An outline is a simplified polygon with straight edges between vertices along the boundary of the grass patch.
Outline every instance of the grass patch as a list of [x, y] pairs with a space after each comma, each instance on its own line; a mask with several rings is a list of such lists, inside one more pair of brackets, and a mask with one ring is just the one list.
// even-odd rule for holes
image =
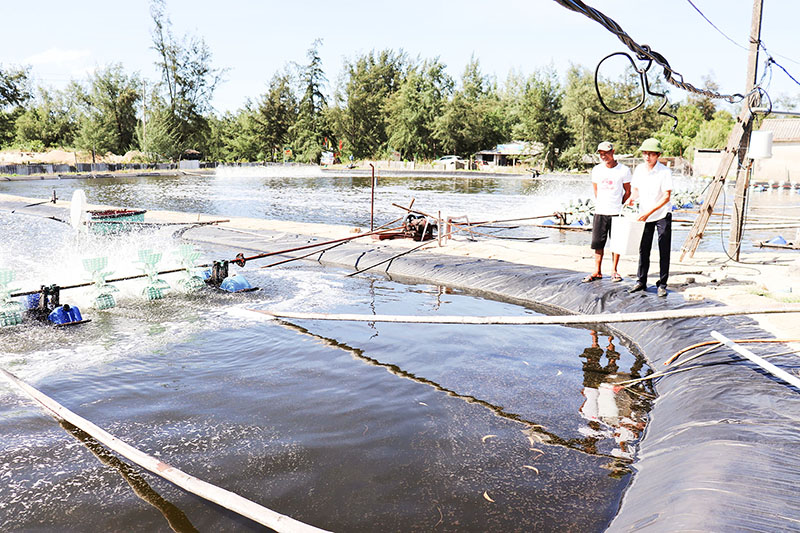
[[763, 288], [752, 288], [754, 289], [749, 289], [749, 293], [759, 296], [765, 297], [784, 303], [800, 303], [800, 295], [789, 293], [774, 293], [767, 290]]

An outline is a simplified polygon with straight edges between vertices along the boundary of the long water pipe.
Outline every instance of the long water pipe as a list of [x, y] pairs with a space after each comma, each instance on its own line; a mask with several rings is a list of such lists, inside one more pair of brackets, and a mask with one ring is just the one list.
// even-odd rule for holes
[[799, 389], [800, 389], [800, 378], [791, 374], [758, 356], [749, 350], [737, 344], [723, 335], [716, 331], [712, 331], [711, 336], [720, 342], [732, 349], [740, 355], [746, 358], [768, 372]]
[[627, 313], [590, 314], [550, 316], [461, 316], [443, 315], [439, 316], [395, 315], [340, 314], [273, 311], [258, 311], [264, 314], [279, 318], [345, 321], [444, 324], [526, 325], [619, 323], [703, 317], [785, 313], [800, 313], [800, 303], [756, 309], [744, 307], [713, 307]]
[[81, 417], [4, 369], [0, 369], [0, 373], [12, 384], [27, 395], [58, 420], [64, 420], [77, 427], [116, 453], [185, 490], [279, 532], [296, 533], [317, 533], [325, 530], [303, 523], [262, 506], [235, 493], [208, 483], [167, 464], [145, 453], [105, 431], [88, 420]]

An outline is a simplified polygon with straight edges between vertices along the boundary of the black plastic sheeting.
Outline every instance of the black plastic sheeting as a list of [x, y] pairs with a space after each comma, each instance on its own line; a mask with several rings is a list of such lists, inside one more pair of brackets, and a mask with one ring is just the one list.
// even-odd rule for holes
[[[657, 395], [634, 465], [635, 474], [609, 531], [775, 531], [800, 530], [800, 499], [796, 488], [800, 482], [800, 392], [750, 363], [744, 361], [698, 369], [661, 378], [654, 383]], [[708, 307], [709, 301], [690, 302], [671, 292], [665, 300], [656, 296], [653, 286], [646, 293], [626, 294], [627, 283], [600, 282], [580, 284], [584, 273], [516, 264], [503, 261], [427, 254], [404, 255], [370, 271], [401, 279], [450, 286], [533, 306], [552, 314], [629, 312]], [[696, 343], [713, 340], [709, 334], [713, 329], [732, 339], [773, 338], [749, 318], [741, 316], [614, 324], [606, 328], [624, 336], [639, 348], [655, 371], [664, 369], [663, 362], [677, 351]], [[264, 240], [211, 227], [192, 229], [183, 236], [193, 241], [224, 245], [238, 251], [272, 251], [324, 240], [300, 235], [282, 235], [264, 231]], [[330, 265], [364, 269], [403, 250], [366, 240], [350, 242], [309, 258]], [[791, 372], [800, 367], [797, 356], [787, 354], [770, 361]], [[722, 349], [703, 356], [702, 363], [733, 361], [732, 351]], [[787, 350], [783, 345], [771, 345], [771, 354]]]

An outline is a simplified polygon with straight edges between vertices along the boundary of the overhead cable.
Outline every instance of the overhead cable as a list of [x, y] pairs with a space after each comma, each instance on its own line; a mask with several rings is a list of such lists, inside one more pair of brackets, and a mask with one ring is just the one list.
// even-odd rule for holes
[[[800, 62], [786, 56], [779, 54], [772, 54], [769, 52], [764, 44], [763, 39], [758, 42], [759, 48], [768, 56], [768, 60], [764, 68], [770, 68], [772, 63], [780, 68], [791, 80], [800, 85], [800, 82], [795, 78], [779, 63], [774, 59], [773, 55], [781, 57], [795, 63], [800, 64]], [[740, 44], [725, 33], [718, 27], [694, 4], [692, 0], [687, 0], [688, 3], [716, 30], [724, 37], [738, 47], [745, 50], [749, 49]]]
[[[740, 48], [747, 50], [747, 48], [737, 42], [726, 34], [715, 25], [691, 0], [687, 0], [692, 7], [713, 27], [721, 34], [727, 39]], [[773, 54], [783, 58], [796, 64], [800, 65], [800, 61], [797, 61], [787, 56], [780, 54]], [[760, 43], [761, 48], [769, 55], [769, 54], [763, 44], [763, 40]]]
[[[665, 78], [667, 82], [683, 90], [715, 99], [723, 99], [731, 103], [736, 103], [744, 99], [745, 95], [740, 93], [728, 94], [722, 94], [718, 92], [706, 89], [701, 89], [683, 80], [683, 75], [673, 70], [664, 56], [653, 50], [647, 45], [640, 45], [629, 36], [615, 21], [599, 11], [587, 5], [580, 0], [554, 0], [559, 4], [568, 9], [582, 14], [599, 23], [616, 36], [635, 54], [639, 60], [655, 62], [662, 67]], [[747, 95], [757, 91], [755, 89]]]
[[725, 33], [710, 20], [691, 0], [686, 0], [700, 15], [704, 19], [718, 32], [729, 41], [738, 47], [742, 49], [747, 51], [749, 49], [742, 45], [729, 36]]

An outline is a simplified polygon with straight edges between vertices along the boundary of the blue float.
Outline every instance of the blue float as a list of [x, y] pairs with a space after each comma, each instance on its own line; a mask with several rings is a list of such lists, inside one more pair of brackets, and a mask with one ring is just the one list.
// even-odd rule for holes
[[57, 325], [62, 325], [80, 322], [82, 321], [82, 317], [79, 308], [65, 304], [52, 311], [48, 316], [49, 321]]
[[233, 293], [249, 291], [253, 290], [252, 285], [247, 281], [245, 277], [237, 275], [225, 278], [224, 280], [220, 285], [220, 289]]

